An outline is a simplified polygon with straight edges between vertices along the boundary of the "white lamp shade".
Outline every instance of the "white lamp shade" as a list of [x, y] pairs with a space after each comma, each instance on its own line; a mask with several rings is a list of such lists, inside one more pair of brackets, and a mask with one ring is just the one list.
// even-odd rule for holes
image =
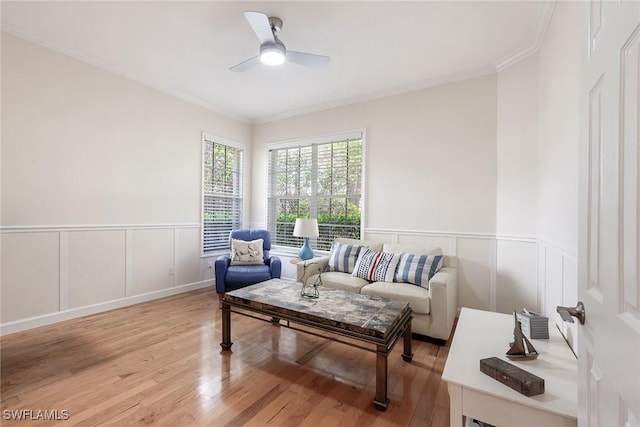
[[293, 235], [297, 237], [319, 237], [319, 231], [317, 219], [311, 219], [297, 218], [295, 224], [294, 228]]

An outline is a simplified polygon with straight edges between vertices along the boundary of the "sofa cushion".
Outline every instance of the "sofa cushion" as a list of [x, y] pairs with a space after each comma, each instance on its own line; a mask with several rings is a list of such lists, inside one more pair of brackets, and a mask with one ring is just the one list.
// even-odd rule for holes
[[400, 255], [391, 253], [374, 251], [368, 248], [364, 248], [360, 253], [356, 262], [354, 270], [352, 274], [357, 277], [371, 281], [379, 281], [392, 282], [399, 261]]
[[328, 263], [329, 271], [336, 272], [352, 273], [359, 254], [363, 246], [357, 245], [346, 244], [338, 242], [334, 242], [332, 245]]
[[[341, 272], [324, 272], [321, 276], [322, 285], [330, 288], [359, 293], [362, 287], [370, 283], [366, 280]], [[307, 281], [307, 283], [313, 283], [316, 279], [318, 275], [313, 275]]]
[[408, 302], [413, 311], [418, 314], [430, 314], [430, 300], [429, 291], [421, 287], [406, 283], [375, 282], [364, 286], [361, 290], [362, 294], [385, 297], [395, 301]]
[[424, 255], [443, 255], [443, 250], [439, 247], [428, 247], [420, 245], [407, 243], [384, 243], [382, 251], [386, 252], [399, 253], [408, 253]]
[[423, 287], [428, 290], [429, 281], [433, 276], [442, 266], [443, 255], [418, 255], [402, 253], [395, 273], [394, 282], [409, 283]]
[[[375, 251], [383, 251], [383, 243], [381, 242], [369, 240], [361, 240], [349, 238], [336, 238], [335, 241], [336, 242], [367, 247]], [[395, 251], [385, 251], [388, 252], [397, 252]], [[403, 251], [397, 251], [399, 253]], [[404, 252], [410, 252], [409, 250]]]

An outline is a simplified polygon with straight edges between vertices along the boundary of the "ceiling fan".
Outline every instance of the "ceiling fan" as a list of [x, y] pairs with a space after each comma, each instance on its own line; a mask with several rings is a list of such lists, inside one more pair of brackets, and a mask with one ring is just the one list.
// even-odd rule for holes
[[301, 65], [319, 69], [324, 68], [329, 62], [330, 58], [326, 56], [288, 50], [276, 35], [282, 27], [283, 22], [280, 18], [274, 17], [269, 17], [261, 12], [249, 11], [245, 11], [244, 15], [260, 41], [260, 54], [228, 69], [237, 72], [242, 72], [256, 65], [260, 62], [270, 65], [279, 65], [287, 61]]

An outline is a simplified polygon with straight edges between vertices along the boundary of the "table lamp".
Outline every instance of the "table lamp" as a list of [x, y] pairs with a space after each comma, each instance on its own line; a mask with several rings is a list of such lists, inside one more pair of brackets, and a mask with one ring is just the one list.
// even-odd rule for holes
[[317, 219], [313, 219], [297, 218], [294, 227], [293, 236], [304, 238], [304, 242], [299, 252], [299, 258], [302, 260], [313, 258], [314, 254], [309, 242], [310, 237], [319, 237], [319, 231]]

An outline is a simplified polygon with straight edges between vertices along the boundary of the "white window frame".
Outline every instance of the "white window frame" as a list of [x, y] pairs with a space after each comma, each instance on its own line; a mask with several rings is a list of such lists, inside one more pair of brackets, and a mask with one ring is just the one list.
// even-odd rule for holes
[[[366, 216], [366, 135], [366, 129], [356, 129], [337, 133], [333, 133], [276, 142], [266, 144], [265, 184], [265, 212], [264, 223], [266, 224], [265, 228], [269, 228], [269, 213], [270, 177], [269, 164], [270, 150], [299, 147], [317, 144], [328, 143], [332, 141], [339, 141], [349, 139], [361, 139], [362, 154], [361, 165], [361, 174], [360, 203], [361, 207], [360, 216], [360, 238], [363, 239], [364, 235]], [[298, 252], [299, 247], [287, 246], [272, 243], [272, 252], [287, 253], [293, 254]], [[320, 253], [328, 253], [328, 251], [318, 250], [315, 239], [311, 239], [314, 250]]]
[[211, 133], [202, 132], [201, 143], [201, 189], [200, 224], [201, 222], [200, 245], [201, 257], [212, 257], [217, 256], [225, 252], [224, 250], [214, 250], [205, 252], [204, 242], [205, 238], [205, 187], [204, 183], [205, 177], [205, 145], [208, 143], [215, 143], [225, 145], [242, 151], [242, 157], [240, 166], [241, 170], [240, 196], [241, 202], [240, 223], [237, 228], [242, 228], [245, 222], [244, 218], [245, 206], [246, 202], [245, 198], [246, 178], [246, 162], [247, 152], [246, 145]]

